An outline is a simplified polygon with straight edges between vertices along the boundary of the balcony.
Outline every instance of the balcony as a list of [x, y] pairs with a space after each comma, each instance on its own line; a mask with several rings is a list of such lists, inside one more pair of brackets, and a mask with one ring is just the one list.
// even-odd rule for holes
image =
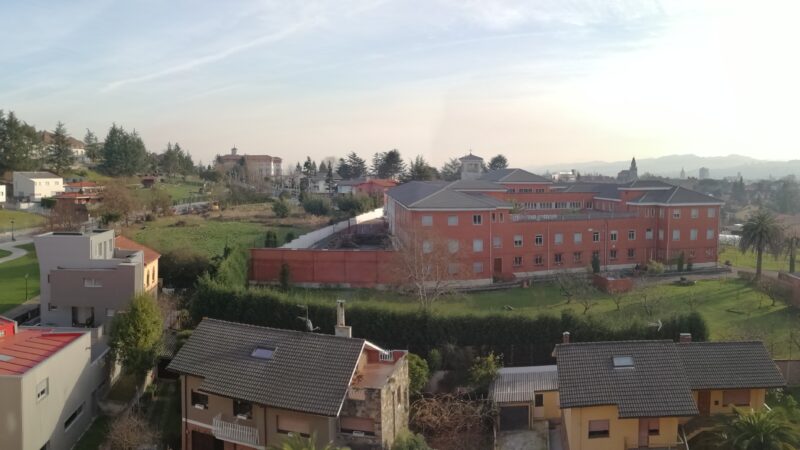
[[220, 414], [213, 418], [213, 427], [212, 432], [215, 437], [221, 440], [253, 446], [261, 445], [260, 441], [258, 429], [250, 424], [253, 424], [252, 420], [246, 419]]

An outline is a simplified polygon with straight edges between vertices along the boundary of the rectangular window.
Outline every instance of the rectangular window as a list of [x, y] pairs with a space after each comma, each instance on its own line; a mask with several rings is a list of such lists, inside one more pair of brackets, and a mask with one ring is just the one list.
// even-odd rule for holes
[[634, 230], [629, 230], [628, 235], [628, 240], [631, 241], [636, 240], [636, 231]]
[[698, 236], [698, 230], [696, 229], [691, 229], [690, 232], [690, 240], [695, 241], [693, 240], [697, 240]]
[[573, 240], [575, 244], [579, 244], [582, 243], [582, 233], [578, 232], [573, 234]]
[[514, 238], [514, 247], [522, 247], [523, 245], [523, 236], [521, 235], [515, 235]]
[[691, 218], [694, 219], [698, 218], [699, 216], [699, 209], [697, 208], [691, 208], [690, 213]]
[[458, 252], [459, 248], [459, 241], [457, 240], [452, 240], [452, 239], [448, 241], [448, 250], [451, 254], [456, 253]]
[[427, 254], [432, 252], [432, 244], [430, 241], [426, 240], [425, 239], [422, 243], [422, 249], [423, 253]]
[[536, 407], [543, 407], [543, 394], [535, 394], [534, 405]]
[[374, 419], [356, 417], [340, 417], [340, 431], [343, 433], [351, 433], [358, 436], [375, 436]]
[[473, 251], [476, 252], [482, 252], [483, 250], [483, 241], [480, 239], [474, 239], [473, 242]]
[[563, 234], [561, 233], [555, 233], [554, 238], [555, 245], [556, 244], [563, 244]]
[[85, 405], [85, 401], [65, 420], [64, 425], [64, 429], [66, 430], [74, 423], [77, 418], [81, 415]]
[[447, 220], [448, 226], [457, 226], [459, 222], [458, 220], [458, 216], [448, 216], [448, 222]]
[[311, 425], [309, 421], [298, 417], [279, 415], [276, 417], [278, 433], [296, 435], [298, 434], [304, 437], [310, 437], [311, 433]]
[[648, 435], [651, 436], [659, 436], [660, 434], [660, 422], [658, 418], [651, 418], [648, 422]]
[[600, 251], [598, 250], [594, 250], [596, 251], [592, 251], [592, 257], [593, 259], [597, 259], [599, 262], [600, 255]]
[[660, 240], [664, 240], [664, 230], [662, 229], [661, 228], [658, 232], [658, 239]]
[[653, 232], [652, 228], [648, 228], [647, 227], [645, 236], [646, 240], [652, 240], [653, 238]]
[[562, 264], [562, 256], [564, 256], [560, 253], [556, 253], [554, 256], [554, 260], [555, 264], [559, 265]]
[[45, 378], [44, 380], [40, 381], [37, 385], [36, 390], [36, 394], [37, 402], [47, 397], [49, 390], [49, 378]]
[[433, 224], [433, 217], [430, 215], [425, 215], [421, 217], [421, 222], [422, 226], [432, 226]]
[[675, 241], [679, 241], [680, 239], [680, 230], [678, 229], [674, 229], [672, 235], [672, 240]]
[[588, 424], [588, 438], [605, 438], [609, 437], [609, 420], [590, 420]]
[[592, 241], [595, 242], [599, 242], [600, 240], [600, 233], [598, 232], [593, 232], [592, 237]]
[[617, 258], [617, 250], [614, 249], [609, 251], [609, 259], [614, 260]]
[[478, 214], [474, 215], [473, 216], [473, 225], [482, 225], [482, 215]]
[[514, 256], [513, 259], [513, 266], [518, 267], [523, 265], [523, 257], [521, 256]]
[[708, 218], [712, 218], [716, 217], [716, 209], [714, 208], [708, 208], [707, 214]]
[[631, 248], [627, 250], [627, 255], [629, 259], [631, 259], [635, 258], [636, 254], [636, 250], [632, 248]]
[[709, 228], [710, 229], [707, 229], [706, 239], [709, 240], [713, 240], [715, 237], [715, 233], [713, 229]]
[[659, 218], [664, 218], [664, 210], [665, 209], [661, 208], [659, 210]]
[[483, 271], [483, 263], [481, 262], [474, 262], [473, 265], [473, 273], [477, 273], [476, 274], [484, 272]]
[[543, 235], [539, 234], [538, 233], [535, 237], [535, 245], [538, 246], [542, 246], [543, 244]]
[[208, 395], [197, 392], [192, 390], [191, 395], [191, 402], [194, 407], [198, 409], [208, 409]]
[[252, 419], [252, 403], [244, 401], [238, 400], [233, 400], [233, 415], [238, 418], [245, 419]]
[[534, 264], [538, 266], [540, 266], [544, 264], [543, 257], [542, 255], [535, 255], [534, 258]]
[[581, 263], [582, 259], [582, 252], [573, 252], [573, 259], [574, 263]]
[[681, 215], [681, 209], [676, 208], [672, 210], [672, 215], [673, 219], [680, 219]]
[[739, 389], [737, 390], [723, 390], [723, 406], [728, 406], [732, 405], [737, 406], [750, 406], [750, 390], [746, 389]]
[[99, 280], [91, 278], [85, 278], [83, 279], [84, 283], [84, 287], [91, 288], [98, 288], [102, 287], [102, 282]]
[[448, 266], [448, 272], [450, 275], [454, 275], [458, 273], [459, 271], [459, 264], [457, 263], [449, 263]]
[[614, 230], [610, 232], [610, 241], [614, 242], [618, 240], [618, 232], [615, 230]]
[[502, 248], [502, 240], [500, 236], [494, 236], [492, 240], [493, 248]]

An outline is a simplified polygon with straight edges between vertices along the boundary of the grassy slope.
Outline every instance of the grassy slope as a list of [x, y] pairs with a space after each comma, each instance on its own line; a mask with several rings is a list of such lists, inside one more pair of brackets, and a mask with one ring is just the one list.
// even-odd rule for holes
[[29, 253], [22, 257], [15, 260], [0, 264], [0, 314], [17, 306], [25, 301], [25, 274], [29, 274], [28, 285], [28, 296], [33, 297], [39, 294], [39, 268], [33, 244], [26, 244], [18, 247], [26, 249]]
[[42, 216], [22, 211], [18, 211], [5, 209], [0, 209], [0, 230], [5, 231], [10, 230], [11, 226], [10, 220], [14, 220], [14, 229], [16, 230], [35, 227], [43, 225], [46, 219]]
[[[589, 314], [612, 325], [620, 325], [632, 320], [641, 320], [653, 322], [677, 313], [688, 313], [693, 309], [701, 313], [708, 323], [712, 339], [762, 339], [776, 357], [786, 357], [789, 352], [789, 331], [798, 327], [798, 312], [780, 303], [773, 307], [768, 298], [736, 279], [700, 281], [693, 287], [665, 285], [647, 287], [624, 296], [619, 312], [609, 296], [600, 293], [595, 296]], [[583, 305], [573, 300], [569, 306], [554, 285], [538, 285], [530, 289], [514, 289], [481, 293], [456, 295], [442, 300], [434, 306], [434, 311], [446, 314], [502, 314], [535, 316], [543, 314], [558, 315], [563, 309], [570, 309], [579, 314], [583, 314]], [[352, 302], [366, 302], [397, 310], [416, 310], [417, 306], [413, 299], [405, 298], [396, 293], [361, 290], [357, 291], [298, 291], [298, 302], [331, 302], [340, 297]], [[653, 313], [648, 315], [643, 302], [645, 295]], [[514, 311], [505, 311], [504, 305], [512, 306]], [[798, 354], [799, 349], [794, 348], [791, 353]]]
[[[756, 254], [749, 252], [744, 254], [735, 248], [726, 246], [720, 252], [718, 260], [722, 263], [729, 260], [734, 267], [756, 268]], [[764, 255], [762, 259], [763, 270], [784, 271], [788, 270], [788, 260], [784, 254], [776, 258], [771, 255]]]

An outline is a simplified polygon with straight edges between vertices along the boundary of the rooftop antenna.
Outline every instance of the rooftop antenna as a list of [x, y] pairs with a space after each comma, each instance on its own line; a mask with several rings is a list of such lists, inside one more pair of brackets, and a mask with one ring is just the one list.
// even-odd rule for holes
[[297, 307], [305, 310], [305, 317], [297, 316], [298, 319], [304, 322], [305, 326], [307, 332], [313, 332], [321, 329], [318, 327], [314, 327], [311, 321], [308, 316], [308, 309], [307, 305], [296, 305]]

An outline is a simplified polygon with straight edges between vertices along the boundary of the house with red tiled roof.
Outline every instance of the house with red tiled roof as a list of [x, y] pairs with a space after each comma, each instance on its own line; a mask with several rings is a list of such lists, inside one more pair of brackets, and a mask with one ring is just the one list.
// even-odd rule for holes
[[159, 274], [158, 262], [161, 255], [154, 250], [130, 239], [121, 235], [115, 237], [115, 248], [131, 251], [142, 251], [144, 255], [144, 288], [145, 292], [153, 294], [157, 291]]
[[71, 449], [90, 424], [96, 412], [95, 399], [98, 392], [106, 386], [107, 370], [103, 363], [108, 347], [99, 342], [92, 342], [92, 334], [89, 330], [48, 328], [44, 327], [18, 327], [16, 322], [0, 316], [0, 405], [0, 445], [3, 449], [36, 450], [44, 449], [63, 450]]

